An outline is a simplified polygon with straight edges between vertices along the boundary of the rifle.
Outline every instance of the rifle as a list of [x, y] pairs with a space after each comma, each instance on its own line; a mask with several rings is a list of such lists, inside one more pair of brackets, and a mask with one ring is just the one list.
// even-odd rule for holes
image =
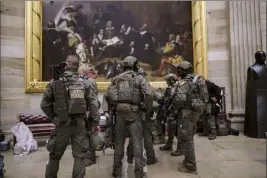
[[[60, 122], [64, 123], [68, 121], [69, 120], [68, 109], [68, 107], [66, 110], [66, 106], [68, 106], [67, 92], [65, 83], [64, 79], [68, 79], [63, 77], [62, 72], [62, 71], [67, 64], [68, 63], [63, 62], [58, 65], [54, 65], [52, 66], [53, 82], [52, 81], [54, 97], [55, 102], [55, 106], [57, 106], [57, 110], [56, 115], [60, 118]], [[62, 97], [63, 93], [65, 97]], [[60, 80], [61, 77], [63, 81]], [[63, 104], [64, 103], [66, 104]]]

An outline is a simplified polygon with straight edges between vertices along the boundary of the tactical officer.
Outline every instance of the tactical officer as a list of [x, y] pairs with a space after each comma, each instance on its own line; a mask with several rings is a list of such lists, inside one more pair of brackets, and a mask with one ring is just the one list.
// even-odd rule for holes
[[[92, 139], [90, 139], [90, 134], [91, 128], [88, 128], [89, 125], [91, 125], [91, 123], [87, 123], [87, 130], [89, 138], [89, 149], [86, 154], [85, 159], [85, 165], [86, 167], [90, 166], [94, 164], [96, 164], [96, 151], [92, 142]], [[98, 96], [98, 94], [97, 85], [95, 79], [88, 77], [91, 75], [87, 75], [90, 73], [90, 68], [87, 66], [81, 66], [83, 67], [79, 67], [79, 76], [81, 81], [86, 80], [87, 80], [88, 84], [93, 88], [93, 91], [95, 91], [95, 95]], [[92, 120], [92, 116], [90, 112], [88, 112], [87, 115], [88, 122], [91, 122]]]
[[138, 61], [135, 57], [129, 56], [124, 59], [123, 64], [124, 72], [114, 77], [108, 89], [107, 94], [107, 99], [108, 103], [114, 107], [116, 111], [116, 118], [115, 149], [113, 171], [113, 176], [119, 178], [121, 177], [122, 165], [122, 160], [124, 156], [125, 132], [127, 127], [129, 131], [131, 138], [133, 142], [133, 152], [135, 163], [135, 178], [141, 178], [146, 177], [146, 173], [144, 173], [143, 168], [145, 165], [143, 158], [143, 129], [142, 120], [143, 114], [142, 110], [150, 111], [153, 103], [153, 94], [152, 88], [147, 80], [141, 75], [137, 73], [137, 65]]
[[[172, 151], [172, 146], [176, 131], [176, 124], [175, 113], [173, 109], [174, 108], [170, 108], [171, 102], [175, 94], [176, 90], [176, 84], [177, 80], [178, 80], [176, 75], [172, 73], [165, 75], [165, 80], [168, 86], [166, 90], [165, 97], [166, 95], [164, 105], [166, 105], [165, 107], [167, 118], [168, 139], [166, 144], [164, 146], [160, 147], [160, 150], [164, 151], [165, 150]], [[182, 155], [181, 150], [181, 145], [179, 141], [178, 142], [176, 151], [172, 152], [171, 155], [174, 156], [178, 156]]]
[[215, 118], [218, 113], [216, 112], [217, 108], [216, 104], [219, 103], [219, 102], [221, 98], [221, 91], [220, 87], [219, 87], [213, 83], [207, 80], [205, 80], [209, 94], [209, 101], [206, 105], [204, 110], [201, 116], [203, 120], [204, 124], [203, 125], [203, 133], [200, 133], [199, 136], [208, 136], [209, 140], [213, 140], [216, 139], [216, 127]]
[[154, 111], [158, 114], [156, 114], [156, 118], [154, 122], [155, 124], [156, 129], [156, 133], [154, 135], [154, 139], [153, 141], [155, 145], [160, 144], [165, 144], [165, 121], [167, 116], [163, 114], [162, 109], [163, 111], [164, 105], [164, 99], [166, 98], [165, 94], [165, 90], [163, 88], [159, 88], [154, 91], [157, 93], [157, 98], [156, 100], [159, 105], [157, 109]]
[[191, 64], [186, 61], [182, 61], [177, 67], [177, 71], [178, 75], [183, 79], [178, 82], [176, 95], [173, 103], [176, 113], [178, 113], [178, 138], [182, 145], [182, 151], [185, 157], [182, 165], [177, 168], [181, 172], [185, 172], [190, 173], [197, 174], [196, 157], [195, 158], [194, 142], [193, 138], [196, 127], [196, 123], [199, 117], [199, 114], [201, 114], [205, 105], [208, 101], [209, 97], [206, 85], [205, 80], [202, 76], [198, 76], [193, 73], [193, 68]]
[[52, 120], [56, 127], [54, 133], [48, 141], [47, 148], [50, 153], [45, 175], [46, 178], [56, 178], [59, 167], [59, 162], [65, 151], [65, 150], [71, 138], [71, 143], [73, 152], [74, 162], [72, 178], [83, 178], [85, 175], [85, 169], [84, 158], [89, 146], [88, 138], [86, 134], [86, 130], [84, 120], [87, 111], [89, 110], [93, 119], [93, 128], [95, 128], [99, 121], [98, 105], [97, 100], [97, 96], [91, 84], [86, 80], [80, 80], [78, 73], [79, 59], [75, 56], [71, 55], [67, 57], [65, 71], [61, 76], [61, 78], [52, 80], [47, 86], [41, 101], [41, 108], [48, 118]]
[[[144, 147], [146, 152], [147, 160], [147, 165], [152, 165], [156, 163], [158, 161], [156, 157], [155, 151], [153, 147], [152, 134], [152, 127], [153, 121], [151, 120], [151, 116], [152, 118], [154, 113], [154, 108], [156, 107], [157, 103], [155, 101], [157, 100], [157, 96], [155, 91], [153, 88], [154, 99], [152, 109], [149, 113], [145, 113], [145, 118], [142, 123], [143, 125], [143, 131], [144, 143]], [[133, 143], [131, 137], [129, 140], [129, 143], [127, 147], [127, 162], [129, 163], [133, 163]], [[145, 77], [145, 71], [141, 68], [140, 67], [137, 71], [139, 74]]]

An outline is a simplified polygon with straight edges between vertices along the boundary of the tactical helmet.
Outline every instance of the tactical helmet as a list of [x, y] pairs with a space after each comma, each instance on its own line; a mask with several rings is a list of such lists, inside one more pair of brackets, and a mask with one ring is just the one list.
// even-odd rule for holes
[[183, 78], [187, 75], [193, 73], [193, 68], [192, 64], [187, 61], [182, 61], [179, 65], [178, 63], [177, 69], [177, 73], [179, 77]]
[[168, 73], [170, 74], [165, 75], [164, 79], [167, 81], [173, 79], [171, 80], [177, 81], [178, 79], [176, 75], [172, 73]]
[[155, 100], [160, 100], [164, 95], [165, 89], [163, 88], [156, 88], [158, 89], [154, 89], [154, 96]]
[[133, 67], [137, 64], [138, 60], [134, 57], [133, 56], [129, 56], [125, 58], [124, 57], [123, 63], [123, 67]]
[[180, 68], [186, 70], [193, 67], [192, 64], [187, 61], [182, 61], [179, 65], [178, 63], [177, 69]]

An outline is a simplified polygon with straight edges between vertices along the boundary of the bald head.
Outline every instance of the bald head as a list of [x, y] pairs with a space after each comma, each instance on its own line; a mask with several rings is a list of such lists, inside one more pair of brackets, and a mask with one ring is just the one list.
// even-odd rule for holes
[[69, 70], [78, 71], [79, 65], [79, 60], [77, 56], [73, 55], [69, 55], [66, 60], [67, 64], [66, 69]]

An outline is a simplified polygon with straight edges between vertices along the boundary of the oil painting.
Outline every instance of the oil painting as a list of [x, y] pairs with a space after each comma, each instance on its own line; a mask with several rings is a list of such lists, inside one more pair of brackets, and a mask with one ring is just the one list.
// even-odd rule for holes
[[97, 81], [104, 82], [121, 72], [121, 62], [125, 57], [130, 55], [136, 57], [139, 61], [139, 66], [144, 69], [149, 81], [162, 81], [165, 74], [171, 72], [175, 72], [175, 68], [181, 61], [186, 60], [192, 62], [193, 58], [192, 29], [191, 2], [171, 1], [106, 1], [90, 1], [76, 1], [70, 2], [56, 1], [47, 2], [43, 2], [43, 69], [43, 80], [47, 81], [51, 79], [51, 65], [60, 63], [65, 60], [67, 55], [72, 54], [77, 55], [80, 60], [80, 66], [87, 65], [92, 73], [98, 75]]
[[121, 62], [127, 56], [133, 56], [137, 58], [139, 62], [139, 67], [143, 69], [147, 78], [155, 88], [167, 86], [164, 80], [164, 76], [169, 73], [176, 73], [176, 67], [181, 61], [186, 60], [193, 64], [195, 72], [200, 75], [207, 76], [207, 70], [206, 27], [205, 14], [206, 10], [204, 1], [196, 1], [192, 2], [188, 1], [25, 1], [25, 92], [43, 92], [46, 85], [52, 78], [52, 66], [60, 63], [64, 61], [68, 55], [77, 55], [80, 61], [80, 68], [87, 67], [90, 71], [88, 75], [96, 79], [100, 91], [105, 91], [111, 79], [115, 76], [123, 71]]

